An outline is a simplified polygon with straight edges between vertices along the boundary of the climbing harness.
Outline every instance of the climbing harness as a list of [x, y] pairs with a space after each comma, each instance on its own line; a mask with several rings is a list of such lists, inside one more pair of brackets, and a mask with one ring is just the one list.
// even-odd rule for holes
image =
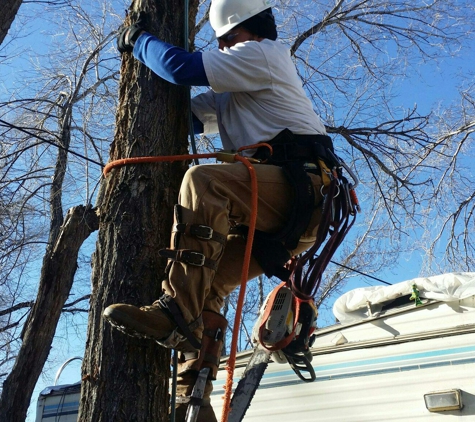
[[[268, 277], [275, 276], [282, 280], [292, 280], [293, 290], [302, 299], [310, 299], [318, 289], [321, 276], [337, 248], [354, 222], [354, 218], [359, 210], [359, 206], [355, 191], [358, 181], [355, 175], [347, 165], [334, 154], [331, 138], [325, 135], [295, 135], [286, 128], [268, 143], [272, 146], [272, 152], [267, 148], [259, 148], [253, 157], [260, 159], [269, 164], [281, 166], [290, 184], [294, 190], [294, 205], [285, 227], [275, 234], [270, 234], [256, 231], [254, 240], [253, 255]], [[292, 273], [285, 265], [291, 258], [289, 251], [295, 249], [301, 236], [307, 227], [315, 207], [315, 199], [311, 182], [307, 173], [320, 174], [323, 182], [322, 192], [324, 196], [322, 222], [319, 226], [316, 242], [308, 252], [298, 259], [298, 264]], [[330, 232], [331, 236], [319, 259], [314, 257]], [[306, 265], [310, 265], [313, 271], [302, 281], [302, 268]], [[343, 176], [342, 170], [346, 171], [353, 181], [353, 185]], [[241, 226], [242, 233], [246, 235], [247, 229]]]
[[333, 164], [333, 147], [331, 138], [325, 135], [295, 135], [289, 129], [284, 129], [267, 144], [272, 145], [272, 152], [267, 148], [259, 147], [253, 157], [261, 160], [265, 163], [281, 167], [289, 183], [294, 191], [293, 207], [285, 225], [279, 232], [274, 234], [260, 233], [258, 235], [266, 238], [267, 241], [277, 242], [283, 245], [288, 251], [296, 248], [300, 238], [305, 231], [310, 221], [315, 205], [315, 197], [311, 180], [307, 173], [319, 173], [318, 161], [323, 160]]

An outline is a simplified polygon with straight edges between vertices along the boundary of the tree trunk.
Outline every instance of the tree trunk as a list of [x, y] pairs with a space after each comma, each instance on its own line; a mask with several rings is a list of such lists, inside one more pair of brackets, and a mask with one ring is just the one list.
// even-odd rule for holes
[[[168, 246], [173, 213], [180, 182], [186, 169], [186, 163], [130, 165], [113, 170], [102, 183], [99, 197], [100, 227], [96, 250], [93, 261], [92, 290], [85, 358], [83, 362], [83, 382], [79, 418], [79, 422], [164, 421], [168, 419], [169, 351], [152, 341], [135, 339], [113, 329], [101, 318], [104, 308], [113, 303], [127, 303], [135, 305], [151, 304], [160, 294], [162, 276], [166, 263], [158, 255], [158, 249]], [[111, 160], [128, 157], [183, 154], [187, 152], [187, 106], [188, 90], [163, 81], [127, 53], [122, 56], [121, 80], [119, 90], [119, 105], [116, 119], [117, 129], [111, 149]], [[148, 31], [175, 45], [183, 45], [184, 3], [171, 0], [144, 0], [132, 4], [130, 16], [132, 21], [136, 20], [139, 10], [147, 13]], [[193, 0], [191, 17], [194, 21], [197, 5]]]
[[24, 422], [35, 385], [47, 359], [61, 312], [69, 294], [77, 267], [77, 258], [79, 250], [85, 239], [98, 228], [98, 220], [94, 209], [79, 206], [70, 209], [60, 230], [55, 242], [50, 245], [44, 257], [38, 293], [35, 303], [24, 326], [21, 347], [11, 372], [4, 383], [0, 403], [0, 421], [17, 422]]
[[21, 5], [23, 0], [3, 0], [0, 4], [0, 44], [2, 43], [9, 30], [14, 19]]

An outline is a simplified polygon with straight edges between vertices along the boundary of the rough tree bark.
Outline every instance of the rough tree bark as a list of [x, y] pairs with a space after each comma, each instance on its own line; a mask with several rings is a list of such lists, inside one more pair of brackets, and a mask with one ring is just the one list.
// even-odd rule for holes
[[[131, 338], [111, 328], [102, 318], [103, 309], [110, 304], [120, 302], [138, 305], [149, 304], [159, 296], [161, 279], [166, 263], [158, 255], [158, 249], [168, 246], [174, 205], [176, 201], [180, 182], [186, 169], [186, 163], [179, 162], [172, 164], [144, 164], [127, 166], [114, 170], [102, 183], [99, 196], [100, 224], [97, 246], [93, 262], [91, 306], [89, 315], [88, 336], [82, 370], [83, 382], [79, 418], [80, 422], [167, 421], [168, 402], [169, 352], [152, 341]], [[128, 157], [182, 154], [187, 152], [187, 88], [172, 85], [162, 80], [127, 53], [122, 56], [122, 62], [118, 112], [116, 118], [117, 129], [110, 153], [110, 160]], [[175, 45], [184, 45], [184, 3], [171, 0], [139, 0], [132, 3], [126, 24], [136, 20], [139, 11], [146, 11], [148, 19], [148, 31]], [[190, 22], [194, 22], [198, 3], [193, 0], [190, 5]]]
[[14, 19], [21, 5], [23, 0], [3, 0], [0, 4], [0, 44], [2, 43], [9, 30]]
[[80, 206], [70, 209], [63, 223], [58, 226], [59, 231], [50, 244], [44, 258], [37, 297], [30, 313], [22, 335], [22, 345], [12, 371], [4, 382], [0, 404], [0, 421], [21, 422], [25, 420], [33, 391], [49, 353], [59, 318], [63, 307], [69, 295], [77, 267], [77, 259], [79, 250], [85, 239], [98, 228], [98, 219], [94, 209]]

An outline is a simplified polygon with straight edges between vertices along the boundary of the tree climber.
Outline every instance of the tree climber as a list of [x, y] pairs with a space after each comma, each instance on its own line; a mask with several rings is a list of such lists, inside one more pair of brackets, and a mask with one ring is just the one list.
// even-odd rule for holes
[[[331, 140], [305, 93], [288, 48], [278, 41], [274, 17], [268, 0], [211, 0], [210, 22], [219, 44], [218, 50], [191, 53], [165, 42], [146, 32], [144, 20], [121, 30], [118, 39], [119, 52], [128, 52], [162, 78], [174, 84], [193, 86], [210, 86], [210, 90], [193, 98], [192, 105], [195, 133], [219, 133], [224, 149], [236, 150], [240, 147], [261, 142], [268, 142], [275, 147], [272, 157], [259, 149], [255, 156], [268, 159], [265, 164], [254, 164], [258, 182], [258, 212], [249, 279], [264, 273], [278, 275], [288, 258], [304, 251], [313, 244], [320, 219], [322, 202], [321, 181], [315, 155], [323, 156], [328, 149], [332, 150]], [[166, 278], [163, 282], [163, 296], [151, 305], [139, 308], [128, 304], [114, 304], [105, 309], [104, 316], [112, 325], [131, 335], [153, 339], [164, 346], [180, 351], [177, 410], [177, 421], [184, 421], [188, 399], [200, 368], [211, 367], [211, 379], [215, 379], [227, 322], [220, 312], [224, 300], [240, 283], [240, 275], [244, 257], [246, 228], [250, 220], [251, 185], [248, 170], [241, 163], [192, 166], [186, 173], [182, 183], [175, 211], [170, 249], [161, 250], [160, 254], [169, 259]], [[204, 398], [198, 418], [200, 422], [217, 421], [209, 402], [213, 384], [208, 380]]]

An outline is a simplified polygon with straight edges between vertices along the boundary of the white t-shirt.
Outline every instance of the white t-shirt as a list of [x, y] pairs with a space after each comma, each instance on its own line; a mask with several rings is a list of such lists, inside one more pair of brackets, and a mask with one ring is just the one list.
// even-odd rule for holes
[[259, 142], [269, 141], [286, 128], [297, 134], [326, 134], [324, 126], [319, 117], [313, 110], [311, 102], [306, 95], [287, 47], [277, 41], [265, 39], [260, 42], [256, 41], [248, 41], [223, 50], [204, 51], [202, 57], [206, 74], [212, 90], [196, 96], [192, 101], [192, 110], [195, 115], [204, 125], [204, 133], [219, 133], [223, 144], [223, 149], [234, 149]]

